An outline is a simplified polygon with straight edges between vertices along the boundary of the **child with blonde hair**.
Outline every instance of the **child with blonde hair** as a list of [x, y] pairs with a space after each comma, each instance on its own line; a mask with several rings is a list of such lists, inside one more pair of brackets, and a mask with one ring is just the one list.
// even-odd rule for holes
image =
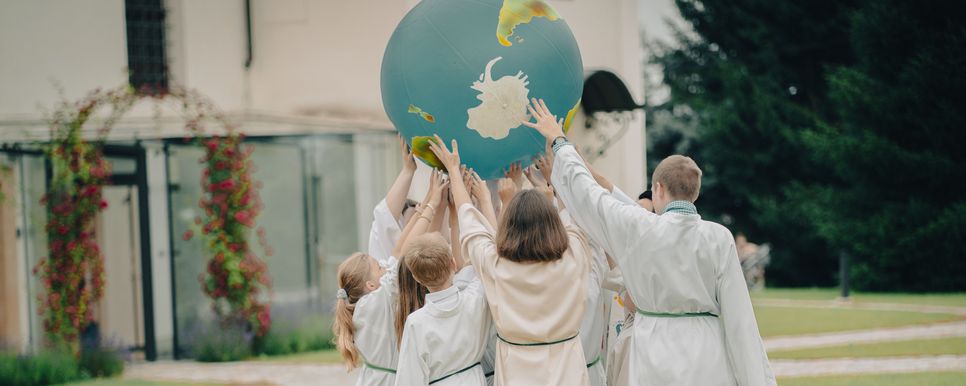
[[[335, 310], [336, 319], [333, 328], [336, 345], [348, 370], [363, 366], [356, 385], [373, 385], [386, 386], [395, 384], [396, 363], [398, 356], [396, 336], [394, 326], [396, 300], [398, 295], [398, 274], [399, 262], [393, 256], [388, 258], [388, 269], [382, 267], [374, 257], [363, 253], [354, 253], [338, 267], [337, 278], [339, 287]], [[447, 184], [439, 174], [433, 173], [429, 190], [423, 202], [420, 215], [412, 217], [398, 240], [394, 249], [398, 251], [404, 249], [408, 239], [421, 235], [428, 229], [441, 199], [441, 194]]]

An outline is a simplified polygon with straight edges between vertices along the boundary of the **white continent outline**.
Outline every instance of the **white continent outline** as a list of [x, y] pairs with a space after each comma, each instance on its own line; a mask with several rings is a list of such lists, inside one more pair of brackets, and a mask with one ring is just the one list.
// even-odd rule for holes
[[482, 137], [500, 140], [508, 136], [511, 129], [521, 126], [521, 122], [531, 119], [526, 109], [529, 102], [528, 76], [521, 71], [513, 76], [504, 76], [497, 80], [492, 80], [492, 67], [503, 57], [496, 57], [487, 64], [484, 72], [479, 79], [472, 84], [471, 88], [479, 92], [476, 98], [481, 101], [480, 105], [467, 110], [469, 118], [467, 123], [467, 127], [478, 132]]

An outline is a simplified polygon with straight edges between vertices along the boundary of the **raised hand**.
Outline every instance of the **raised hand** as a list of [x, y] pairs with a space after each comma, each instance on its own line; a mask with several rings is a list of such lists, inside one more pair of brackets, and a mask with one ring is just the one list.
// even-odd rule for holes
[[523, 181], [523, 176], [522, 165], [518, 162], [512, 164], [508, 170], [504, 173], [504, 177], [512, 180], [516, 184], [518, 189], [522, 189], [524, 180]]
[[448, 150], [442, 139], [437, 135], [435, 135], [435, 141], [430, 141], [430, 149], [440, 160], [449, 173], [453, 175], [458, 175], [461, 163], [457, 142], [455, 139], [451, 141], [452, 151]]
[[491, 202], [491, 194], [486, 182], [481, 179], [474, 171], [470, 170], [469, 174], [472, 181], [472, 194], [478, 201], [483, 202]]
[[405, 142], [404, 138], [400, 135], [398, 136], [402, 158], [403, 171], [408, 172], [415, 172], [417, 167], [415, 161], [414, 155], [410, 145]]
[[502, 203], [504, 207], [506, 207], [519, 190], [514, 182], [509, 179], [505, 178], [499, 180], [498, 185], [498, 193], [500, 197]]
[[521, 123], [524, 125], [536, 129], [549, 142], [556, 138], [564, 135], [562, 125], [563, 127], [564, 118], [559, 119], [551, 113], [542, 99], [538, 100], [534, 97], [528, 107], [528, 111], [536, 121], [535, 123], [528, 120]]
[[534, 163], [540, 171], [546, 181], [550, 183], [551, 179], [554, 160], [553, 156], [551, 151], [551, 153], [545, 153], [541, 154], [534, 158]]

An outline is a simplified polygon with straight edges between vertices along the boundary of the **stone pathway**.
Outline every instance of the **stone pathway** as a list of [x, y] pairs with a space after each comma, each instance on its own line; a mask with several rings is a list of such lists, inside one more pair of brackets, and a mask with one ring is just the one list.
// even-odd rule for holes
[[799, 377], [810, 377], [828, 375], [843, 375], [873, 373], [877, 374], [943, 371], [966, 371], [966, 355], [944, 355], [942, 356], [908, 357], [878, 358], [854, 358], [803, 360], [772, 360], [771, 365], [776, 377], [782, 378]]
[[966, 337], [966, 321], [959, 321], [945, 323], [865, 330], [806, 335], [785, 336], [768, 338], [764, 339], [764, 344], [767, 351], [777, 351], [867, 343], [889, 342], [909, 340], [949, 338], [960, 337]]
[[160, 361], [149, 363], [142, 363], [130, 365], [125, 369], [124, 378], [145, 380], [220, 383], [235, 385], [277, 385], [282, 386], [355, 385], [355, 374], [347, 374], [344, 367], [340, 365], [292, 364], [286, 363], [248, 362], [214, 363], [202, 363], [190, 361]]
[[890, 303], [856, 303], [847, 301], [833, 300], [824, 301], [812, 300], [761, 299], [753, 300], [753, 304], [761, 306], [777, 307], [839, 309], [852, 309], [882, 311], [891, 311], [948, 314], [966, 316], [966, 307], [910, 304]]

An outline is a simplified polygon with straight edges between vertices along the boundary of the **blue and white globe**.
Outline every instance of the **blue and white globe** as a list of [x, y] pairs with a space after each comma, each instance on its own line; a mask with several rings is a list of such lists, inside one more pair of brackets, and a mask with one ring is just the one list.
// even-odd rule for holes
[[[437, 134], [448, 143], [454, 138], [458, 141], [463, 162], [485, 179], [499, 178], [512, 163], [520, 162], [527, 167], [533, 157], [544, 150], [545, 141], [538, 132], [520, 124], [529, 117], [526, 107], [530, 98], [543, 98], [554, 115], [568, 118], [567, 126], [578, 107], [583, 87], [583, 68], [578, 46], [569, 27], [551, 6], [542, 0], [423, 0], [410, 11], [399, 24], [389, 41], [382, 64], [381, 85], [384, 108], [398, 131], [408, 140]], [[431, 165], [425, 152], [419, 152], [419, 158]]]

